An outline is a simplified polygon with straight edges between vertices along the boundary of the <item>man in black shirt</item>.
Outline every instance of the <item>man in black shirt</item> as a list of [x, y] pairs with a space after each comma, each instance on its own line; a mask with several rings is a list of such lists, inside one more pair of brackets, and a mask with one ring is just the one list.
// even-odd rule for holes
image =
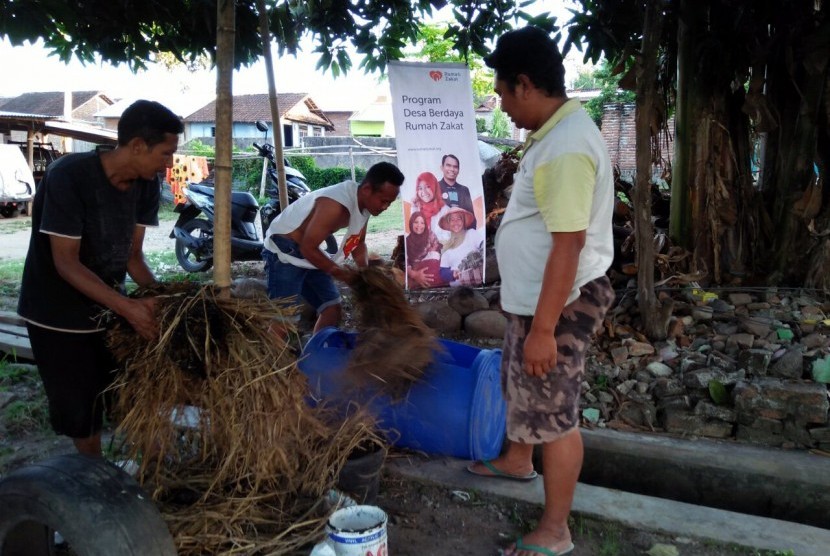
[[471, 227], [471, 229], [477, 228], [475, 213], [469, 189], [465, 186], [457, 183], [456, 179], [460, 170], [460, 163], [457, 157], [452, 154], [447, 154], [442, 157], [441, 169], [443, 177], [439, 182], [442, 197], [444, 205], [450, 207], [459, 206], [474, 215]]
[[114, 150], [67, 154], [50, 165], [38, 187], [33, 205], [32, 234], [23, 274], [18, 312], [27, 322], [30, 342], [49, 402], [50, 420], [55, 432], [71, 437], [78, 452], [100, 457], [104, 391], [112, 383], [116, 366], [105, 344], [105, 333], [97, 318], [106, 308], [125, 318], [140, 336], [150, 340], [158, 336], [158, 325], [154, 315], [155, 302], [152, 298], [132, 299], [125, 296], [124, 283], [127, 273], [140, 286], [149, 286], [156, 280], [145, 260], [142, 248], [146, 226], [157, 226], [160, 192], [158, 174], [171, 166], [183, 125], [179, 117], [160, 104], [140, 99], [125, 110], [118, 123], [118, 145]]

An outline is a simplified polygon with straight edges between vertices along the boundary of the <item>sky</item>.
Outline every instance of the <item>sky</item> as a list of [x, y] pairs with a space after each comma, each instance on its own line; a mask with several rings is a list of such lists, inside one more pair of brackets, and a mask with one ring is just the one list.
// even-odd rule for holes
[[[171, 71], [162, 66], [148, 63], [148, 69], [134, 73], [125, 65], [114, 66], [104, 63], [83, 65], [74, 58], [68, 65], [62, 62], [40, 43], [14, 47], [5, 38], [0, 41], [0, 75], [16, 77], [0, 79], [0, 97], [11, 97], [27, 92], [75, 90], [101, 90], [113, 98], [146, 98], [168, 103], [172, 109], [179, 109], [179, 105], [193, 104], [193, 111], [215, 98], [216, 70], [204, 70], [190, 73], [183, 67]], [[353, 99], [365, 98], [367, 91], [376, 91], [378, 76], [366, 76], [360, 71], [351, 71], [347, 76], [336, 79], [313, 69], [316, 64], [316, 56], [308, 54], [279, 57], [274, 48], [274, 68], [278, 93], [303, 92], [309, 93], [327, 109], [334, 109]], [[233, 94], [267, 93], [268, 89], [264, 62], [234, 71]]]
[[[75, 59], [66, 65], [40, 43], [13, 47], [5, 37], [0, 42], [0, 75], [7, 76], [0, 80], [0, 97], [16, 96], [25, 92], [98, 90], [115, 99], [145, 98], [162, 102], [178, 113], [187, 115], [215, 98], [216, 70], [205, 70], [193, 73], [181, 68], [171, 71], [161, 66], [149, 64], [148, 69], [134, 74], [126, 65], [114, 66], [104, 63], [83, 65]], [[323, 110], [359, 110], [372, 101], [380, 94], [388, 94], [388, 84], [376, 74], [368, 75], [357, 69], [360, 61], [359, 56], [351, 56], [355, 69], [337, 79], [316, 69], [317, 55], [311, 54], [312, 46], [308, 42], [296, 57], [288, 55], [280, 58], [275, 48], [273, 54], [277, 93], [308, 93]], [[236, 95], [268, 92], [265, 64], [261, 61], [249, 67], [234, 71], [232, 92]], [[568, 19], [564, 0], [537, 0], [528, 10], [534, 13], [550, 10], [561, 19]], [[439, 13], [436, 21], [447, 20], [449, 15]]]

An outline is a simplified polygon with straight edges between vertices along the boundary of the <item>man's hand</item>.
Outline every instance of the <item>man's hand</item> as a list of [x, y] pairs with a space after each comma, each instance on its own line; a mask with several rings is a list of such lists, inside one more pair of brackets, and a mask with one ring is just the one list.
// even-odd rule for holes
[[524, 371], [529, 375], [541, 378], [550, 372], [555, 368], [557, 360], [557, 343], [553, 333], [545, 333], [535, 332], [531, 329], [525, 339], [524, 346]]
[[136, 299], [129, 299], [125, 307], [121, 314], [130, 324], [143, 339], [150, 341], [157, 339], [159, 335], [158, 321], [155, 313], [158, 299], [151, 297]]
[[347, 267], [337, 266], [328, 273], [335, 279], [343, 282], [350, 286], [354, 283], [358, 276], [358, 271]]

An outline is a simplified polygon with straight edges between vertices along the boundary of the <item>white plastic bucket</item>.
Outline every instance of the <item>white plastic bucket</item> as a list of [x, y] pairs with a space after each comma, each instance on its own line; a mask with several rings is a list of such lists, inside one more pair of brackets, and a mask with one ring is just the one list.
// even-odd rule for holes
[[387, 525], [387, 515], [381, 508], [369, 505], [356, 505], [337, 510], [330, 517], [327, 525], [328, 541], [337, 556], [388, 556], [386, 523]]

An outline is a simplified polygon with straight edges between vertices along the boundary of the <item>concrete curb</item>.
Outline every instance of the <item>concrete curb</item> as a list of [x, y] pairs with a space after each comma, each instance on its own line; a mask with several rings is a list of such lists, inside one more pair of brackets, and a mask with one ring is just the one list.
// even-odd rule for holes
[[735, 512], [795, 522], [825, 529], [830, 528], [830, 458], [800, 450], [785, 450], [710, 439], [679, 439], [671, 436], [640, 434], [599, 429], [583, 431], [585, 458], [580, 479], [583, 483], [601, 486]]
[[[574, 513], [619, 523], [625, 526], [655, 532], [723, 543], [731, 543], [762, 550], [791, 550], [796, 556], [827, 556], [830, 545], [830, 530], [773, 519], [760, 517], [587, 485], [578, 483], [573, 508]], [[542, 504], [544, 497], [542, 479], [526, 483], [477, 477], [466, 472], [467, 461], [451, 458], [436, 458], [425, 460], [415, 457], [387, 459], [386, 470], [399, 476], [437, 484], [454, 489], [478, 491], [531, 503]]]

